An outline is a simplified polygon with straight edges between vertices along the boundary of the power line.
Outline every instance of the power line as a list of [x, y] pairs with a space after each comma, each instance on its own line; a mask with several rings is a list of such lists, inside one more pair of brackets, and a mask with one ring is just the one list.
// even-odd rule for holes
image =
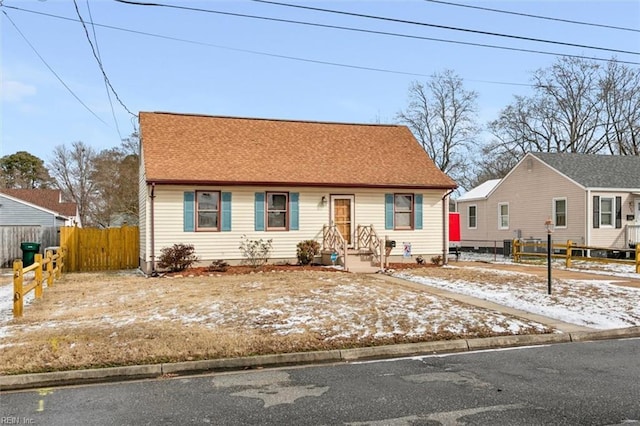
[[[123, 139], [115, 113], [110, 91], [105, 79], [104, 83], [105, 89], [108, 99], [112, 116], [118, 135], [121, 141]], [[90, 7], [89, 0], [86, 0], [86, 4], [89, 16], [89, 22], [90, 20], [97, 55], [101, 62], [101, 57], [98, 43], [97, 39], [97, 35], [93, 24], [93, 20]], [[80, 20], [82, 18], [79, 16]]]
[[127, 112], [135, 117], [135, 114], [130, 111], [122, 101], [117, 93], [113, 87], [105, 71], [102, 63], [91, 40], [88, 30], [78, 8], [76, 0], [73, 0], [76, 12], [84, 30], [87, 39], [91, 47], [92, 53], [98, 64], [104, 80], [113, 93], [116, 99]]
[[[611, 60], [601, 58], [551, 52], [521, 48], [517, 48], [470, 42], [466, 42], [396, 33], [363, 29], [302, 21], [243, 14], [182, 6], [153, 3], [143, 3], [124, 0], [114, 0], [121, 3], [142, 6], [157, 6], [223, 15], [269, 21], [286, 23], [341, 30], [366, 33], [422, 40], [441, 42], [445, 43], [465, 45], [477, 47], [492, 48], [504, 50], [567, 57], [572, 58], [587, 59], [597, 61], [609, 62]], [[617, 62], [627, 64], [640, 65], [640, 62], [618, 60]]]
[[[458, 31], [500, 37], [529, 41], [574, 47], [606, 51], [616, 53], [622, 53], [636, 55], [640, 55], [640, 52], [637, 52], [593, 46], [585, 45], [535, 38], [470, 29], [413, 21], [363, 14], [336, 10], [284, 3], [267, 0], [249, 0], [254, 2], [315, 11], [351, 16], [384, 21], [422, 26]], [[115, 1], [130, 3], [128, 1], [122, 0]]]
[[603, 24], [587, 22], [537, 15], [503, 10], [457, 3], [437, 0], [423, 0], [428, 2], [473, 9], [481, 10], [512, 15], [521, 16], [552, 21], [568, 23], [579, 25], [598, 27], [633, 32], [640, 32], [640, 30], [638, 29]]
[[[277, 58], [296, 61], [347, 68], [389, 73], [422, 77], [429, 77], [429, 75], [424, 74], [369, 67], [364, 67], [340, 63], [317, 60], [277, 54], [253, 50], [229, 47], [200, 41], [191, 40], [151, 33], [119, 27], [96, 23], [93, 23], [93, 25], [109, 29], [174, 41], [216, 48], [226, 50]], [[5, 6], [21, 11], [74, 22], [79, 22], [72, 18], [24, 9], [11, 6]], [[484, 83], [506, 85], [531, 87], [535, 85], [524, 83], [501, 82], [482, 80], [466, 79], [464, 80]], [[567, 55], [557, 54], [563, 56], [604, 61], [610, 61], [602, 58], [591, 58], [575, 55]], [[640, 64], [635, 62], [617, 61], [620, 63]]]
[[100, 121], [109, 127], [111, 127], [83, 102], [52, 68], [29, 41], [26, 37], [20, 30], [15, 23], [4, 10], [2, 12], [29, 46], [44, 64], [49, 70], [77, 101], [95, 117]]
[[[295, 61], [309, 63], [354, 69], [420, 77], [430, 77], [430, 75], [419, 73], [370, 67], [366, 67], [341, 63], [318, 60], [278, 54], [254, 50], [237, 48], [204, 42], [157, 34], [103, 24], [93, 22], [92, 25], [108, 29], [167, 40], [209, 47], [238, 52]], [[77, 19], [36, 11], [5, 5], [6, 7], [25, 12], [73, 22], [79, 22]], [[465, 79], [467, 81], [492, 84], [505, 85], [527, 87], [535, 87], [531, 84], [471, 79]], [[600, 61], [610, 61], [602, 58], [590, 58], [582, 56], [547, 53], [551, 55], [572, 57]], [[635, 64], [640, 65], [639, 63], [624, 61], [616, 61], [620, 63]], [[466, 44], [470, 43], [441, 40], [444, 42]]]

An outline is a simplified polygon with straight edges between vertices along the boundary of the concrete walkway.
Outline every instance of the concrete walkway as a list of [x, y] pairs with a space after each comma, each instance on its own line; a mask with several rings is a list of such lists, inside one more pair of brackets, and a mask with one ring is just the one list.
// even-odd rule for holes
[[415, 283], [398, 278], [382, 274], [380, 277], [394, 284], [410, 288], [413, 290], [421, 290], [437, 296], [447, 298], [478, 307], [495, 311], [543, 324], [551, 328], [567, 333], [582, 331], [592, 331], [595, 329], [570, 323], [563, 322], [559, 320], [520, 310], [501, 305], [471, 296], [456, 293], [446, 290], [422, 284]]

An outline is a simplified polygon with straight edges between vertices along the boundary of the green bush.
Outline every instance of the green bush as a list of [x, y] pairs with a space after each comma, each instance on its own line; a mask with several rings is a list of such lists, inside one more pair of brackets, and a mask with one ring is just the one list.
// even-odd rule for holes
[[272, 248], [272, 239], [265, 241], [263, 239], [255, 240], [248, 239], [244, 234], [241, 238], [241, 242], [239, 248], [245, 260], [243, 262], [255, 268], [262, 266], [268, 262]]
[[311, 263], [316, 255], [320, 252], [320, 244], [315, 240], [306, 240], [298, 243], [297, 246], [297, 256], [298, 262], [302, 265], [307, 265]]
[[176, 272], [184, 270], [188, 268], [199, 259], [194, 254], [195, 250], [193, 245], [179, 244], [175, 244], [171, 247], [166, 247], [161, 249], [158, 266], [162, 268], [167, 268], [172, 272]]

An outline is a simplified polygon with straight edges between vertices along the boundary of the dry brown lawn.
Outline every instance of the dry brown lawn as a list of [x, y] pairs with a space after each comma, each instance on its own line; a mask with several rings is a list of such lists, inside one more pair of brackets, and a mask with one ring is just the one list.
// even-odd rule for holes
[[[374, 275], [311, 271], [283, 272], [278, 271], [240, 275], [202, 276], [178, 278], [148, 278], [132, 273], [69, 273], [53, 287], [45, 289], [45, 297], [26, 306], [23, 317], [0, 325], [0, 374], [7, 374], [245, 356], [258, 354], [281, 353], [510, 334], [546, 333], [551, 331], [542, 326], [431, 295], [417, 288], [395, 286]], [[465, 274], [463, 270], [428, 268], [437, 274]]]

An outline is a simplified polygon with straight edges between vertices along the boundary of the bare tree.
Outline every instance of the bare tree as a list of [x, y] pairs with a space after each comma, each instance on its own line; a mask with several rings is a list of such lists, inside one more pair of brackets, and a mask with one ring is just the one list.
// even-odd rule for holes
[[139, 142], [135, 134], [124, 140], [120, 147], [101, 151], [95, 158], [92, 179], [98, 196], [92, 206], [92, 218], [99, 226], [108, 227], [115, 223], [120, 224], [125, 221], [130, 224], [135, 224], [138, 220], [138, 179], [139, 161], [138, 150]]
[[598, 153], [607, 151], [614, 154], [638, 154], [640, 147], [640, 71], [627, 68], [611, 60], [605, 69], [593, 61], [576, 58], [561, 58], [551, 67], [538, 70], [533, 74], [534, 92], [531, 97], [516, 96], [513, 102], [502, 110], [499, 117], [487, 125], [494, 138], [484, 149], [484, 155], [478, 167], [481, 171], [476, 178], [476, 183], [481, 183], [480, 178], [502, 178], [526, 152], [553, 152]]
[[640, 69], [633, 69], [611, 60], [606, 69], [605, 74], [600, 83], [601, 95], [604, 106], [604, 123], [606, 144], [611, 154], [628, 155], [640, 155]]
[[64, 198], [77, 203], [81, 222], [84, 225], [92, 225], [90, 214], [91, 209], [96, 197], [95, 186], [92, 180], [92, 175], [94, 171], [94, 161], [96, 154], [94, 149], [80, 141], [72, 142], [71, 149], [64, 145], [56, 146], [53, 151], [53, 156], [51, 160], [49, 169], [56, 181], [58, 187], [62, 190]]
[[543, 124], [547, 126], [546, 130], [549, 136], [549, 152], [597, 153], [603, 148], [603, 127], [602, 114], [603, 106], [600, 100], [599, 86], [600, 74], [600, 66], [593, 61], [578, 58], [562, 57], [549, 68], [536, 71], [533, 77], [537, 94], [544, 102], [538, 103], [540, 109], [537, 112]]
[[434, 74], [425, 84], [413, 82], [409, 88], [409, 104], [407, 108], [397, 114], [397, 119], [409, 127], [437, 167], [465, 186], [472, 164], [470, 152], [474, 151], [480, 130], [477, 124], [477, 108], [476, 101], [479, 95], [474, 91], [464, 89], [462, 79], [450, 69], [443, 72]]

